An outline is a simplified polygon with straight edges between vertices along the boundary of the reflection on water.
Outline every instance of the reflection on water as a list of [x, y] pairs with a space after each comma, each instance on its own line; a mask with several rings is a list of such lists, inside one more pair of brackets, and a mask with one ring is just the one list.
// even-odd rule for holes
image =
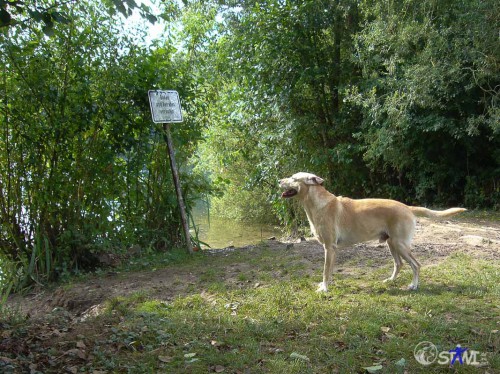
[[199, 231], [199, 240], [209, 244], [211, 248], [225, 248], [231, 246], [239, 247], [252, 244], [256, 244], [273, 236], [278, 238], [281, 234], [279, 228], [269, 225], [265, 225], [253, 223], [240, 222], [216, 217], [209, 215], [204, 203], [199, 203], [193, 210], [193, 217]]

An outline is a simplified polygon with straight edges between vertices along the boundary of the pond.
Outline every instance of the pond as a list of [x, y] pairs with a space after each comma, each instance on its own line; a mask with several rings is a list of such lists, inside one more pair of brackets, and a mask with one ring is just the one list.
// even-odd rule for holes
[[[282, 234], [279, 227], [271, 225], [236, 221], [213, 216], [209, 214], [208, 210], [205, 203], [199, 203], [193, 210], [193, 217], [198, 230], [199, 240], [209, 244], [211, 248], [215, 249], [224, 248], [231, 246], [239, 247], [258, 243], [271, 237], [279, 238]], [[195, 231], [190, 229], [193, 236]]]

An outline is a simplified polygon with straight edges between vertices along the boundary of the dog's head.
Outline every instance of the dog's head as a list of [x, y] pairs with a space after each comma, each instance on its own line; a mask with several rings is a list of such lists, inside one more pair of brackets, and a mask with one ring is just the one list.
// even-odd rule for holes
[[284, 198], [290, 198], [296, 196], [301, 197], [306, 195], [309, 187], [314, 186], [322, 185], [324, 181], [323, 179], [311, 173], [300, 172], [295, 174], [288, 178], [281, 179], [279, 182], [280, 187], [285, 190], [281, 196]]

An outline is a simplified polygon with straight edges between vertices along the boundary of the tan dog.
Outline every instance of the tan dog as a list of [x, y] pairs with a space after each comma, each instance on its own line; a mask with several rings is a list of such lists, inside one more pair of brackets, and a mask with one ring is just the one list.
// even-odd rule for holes
[[308, 218], [312, 233], [323, 246], [325, 251], [325, 258], [323, 276], [323, 281], [319, 285], [318, 292], [326, 292], [333, 270], [337, 248], [341, 248], [362, 242], [377, 239], [382, 243], [387, 242], [394, 260], [394, 270], [390, 278], [384, 281], [391, 281], [395, 279], [403, 264], [401, 257], [410, 264], [413, 272], [413, 279], [408, 289], [417, 289], [418, 285], [420, 264], [410, 252], [411, 243], [415, 230], [416, 221], [415, 216], [420, 216], [432, 218], [447, 217], [465, 211], [463, 208], [453, 208], [442, 211], [435, 211], [420, 207], [411, 207], [393, 200], [379, 199], [364, 199], [358, 200], [332, 195], [323, 186], [323, 179], [313, 174], [301, 172], [279, 181], [280, 187], [285, 190], [282, 194], [283, 198], [297, 197], [302, 203]]

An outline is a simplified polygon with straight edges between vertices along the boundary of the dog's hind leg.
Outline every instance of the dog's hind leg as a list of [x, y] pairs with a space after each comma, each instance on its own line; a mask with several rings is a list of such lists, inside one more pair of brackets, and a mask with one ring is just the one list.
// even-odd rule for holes
[[397, 249], [394, 245], [391, 240], [388, 240], [388, 245], [394, 261], [394, 267], [392, 275], [388, 278], [383, 281], [385, 282], [394, 281], [403, 265], [403, 263]]
[[410, 243], [403, 241], [394, 242], [393, 240], [394, 249], [398, 252], [400, 256], [408, 262], [412, 269], [413, 273], [412, 283], [407, 287], [411, 290], [416, 290], [418, 286], [419, 278], [419, 273], [421, 265], [412, 254], [410, 250]]
[[326, 292], [328, 289], [328, 285], [330, 281], [335, 263], [336, 255], [336, 249], [332, 246], [328, 246], [324, 245], [325, 255], [324, 267], [323, 274], [323, 282], [320, 283], [316, 292]]

